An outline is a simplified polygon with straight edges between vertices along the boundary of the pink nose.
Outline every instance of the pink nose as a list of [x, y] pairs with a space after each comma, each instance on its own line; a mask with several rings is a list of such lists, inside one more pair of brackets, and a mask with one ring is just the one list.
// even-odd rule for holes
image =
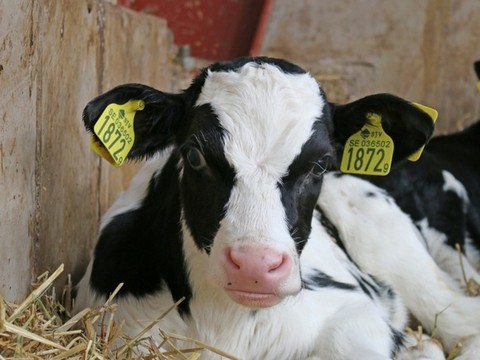
[[237, 248], [226, 248], [223, 254], [222, 264], [227, 276], [228, 282], [226, 288], [240, 291], [260, 293], [271, 293], [276, 294], [281, 286], [287, 279], [291, 273], [293, 264], [291, 258], [285, 253], [272, 248], [262, 247], [245, 246]]

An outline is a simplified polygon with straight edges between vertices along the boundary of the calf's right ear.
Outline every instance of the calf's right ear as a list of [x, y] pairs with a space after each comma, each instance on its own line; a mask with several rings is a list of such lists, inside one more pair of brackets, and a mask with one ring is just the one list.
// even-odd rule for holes
[[184, 111], [184, 102], [181, 94], [175, 94], [165, 93], [144, 85], [138, 84], [125, 84], [114, 88], [90, 101], [85, 108], [83, 112], [83, 119], [86, 129], [93, 134], [94, 138], [98, 140], [97, 136], [94, 132], [95, 125], [104, 112], [107, 107], [112, 104], [122, 105], [132, 100], [137, 100], [141, 101], [143, 109], [136, 111], [133, 124], [135, 136], [132, 147], [128, 154], [127, 159], [141, 158], [150, 156], [174, 143], [176, 130], [181, 127]]

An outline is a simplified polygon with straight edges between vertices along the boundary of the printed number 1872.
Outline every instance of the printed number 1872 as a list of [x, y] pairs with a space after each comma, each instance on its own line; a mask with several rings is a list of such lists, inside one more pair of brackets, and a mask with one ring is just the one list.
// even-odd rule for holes
[[121, 161], [124, 160], [118, 156], [122, 152], [126, 145], [126, 139], [122, 138], [122, 134], [115, 124], [111, 119], [110, 121], [110, 117], [111, 116], [107, 115], [97, 134], [97, 136], [101, 137], [102, 142], [104, 143], [109, 151], [118, 141], [119, 148], [112, 153], [113, 158], [117, 161]]
[[385, 155], [385, 150], [381, 148], [361, 148], [363, 147], [356, 148], [350, 147], [347, 152], [348, 156], [346, 167], [347, 171], [363, 172], [368, 173], [388, 173], [389, 169], [389, 163], [384, 163]]

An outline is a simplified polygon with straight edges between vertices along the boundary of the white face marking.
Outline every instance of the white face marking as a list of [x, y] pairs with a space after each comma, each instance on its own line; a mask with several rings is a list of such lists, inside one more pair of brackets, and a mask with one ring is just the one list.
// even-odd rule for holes
[[241, 68], [238, 72], [211, 72], [208, 76], [196, 105], [210, 103], [218, 116], [221, 124], [229, 135], [226, 140], [225, 149], [226, 157], [234, 167], [239, 177], [248, 177], [260, 173], [278, 179], [283, 176], [295, 156], [299, 154], [302, 146], [310, 137], [313, 124], [320, 116], [325, 105], [316, 81], [309, 74], [286, 74], [275, 66], [268, 64], [258, 65], [250, 63]]
[[295, 244], [289, 233], [287, 221], [278, 186], [283, 176], [287, 175], [289, 165], [301, 151], [302, 147], [312, 134], [313, 123], [321, 116], [325, 103], [316, 81], [309, 74], [286, 74], [275, 66], [268, 64], [259, 65], [251, 63], [244, 66], [236, 72], [209, 72], [196, 105], [210, 104], [218, 117], [221, 126], [226, 130], [225, 157], [235, 170], [236, 176], [236, 183], [232, 190], [225, 217], [222, 221], [213, 245], [211, 257], [210, 277], [221, 283], [223, 275], [216, 259], [224, 248], [239, 246], [267, 246], [288, 253], [296, 264], [290, 278], [284, 286], [286, 292], [293, 288], [300, 287], [300, 281]]

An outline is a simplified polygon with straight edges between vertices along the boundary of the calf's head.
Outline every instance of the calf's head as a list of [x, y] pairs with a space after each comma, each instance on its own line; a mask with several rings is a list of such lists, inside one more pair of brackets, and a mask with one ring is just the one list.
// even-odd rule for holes
[[229, 62], [215, 64], [203, 70], [188, 89], [179, 94], [168, 94], [140, 84], [128, 84], [117, 87], [91, 101], [84, 110], [84, 123], [90, 132], [109, 103], [121, 104], [133, 99], [145, 101], [145, 108], [135, 114], [135, 141], [128, 158], [150, 156], [168, 147], [173, 147], [172, 156], [178, 156], [180, 199], [186, 256], [206, 259], [206, 276], [210, 282], [223, 289], [236, 302], [251, 307], [273, 306], [287, 296], [298, 293], [302, 286], [299, 264], [301, 254], [310, 235], [312, 217], [325, 172], [337, 167], [338, 158], [348, 137], [359, 130], [367, 122], [366, 113], [380, 113], [384, 130], [389, 133], [395, 143], [394, 161], [405, 158], [426, 142], [434, 129], [429, 116], [404, 100], [385, 94], [373, 95], [345, 105], [335, 105], [328, 102], [319, 84], [304, 70], [285, 61], [268, 58], [242, 58]]

